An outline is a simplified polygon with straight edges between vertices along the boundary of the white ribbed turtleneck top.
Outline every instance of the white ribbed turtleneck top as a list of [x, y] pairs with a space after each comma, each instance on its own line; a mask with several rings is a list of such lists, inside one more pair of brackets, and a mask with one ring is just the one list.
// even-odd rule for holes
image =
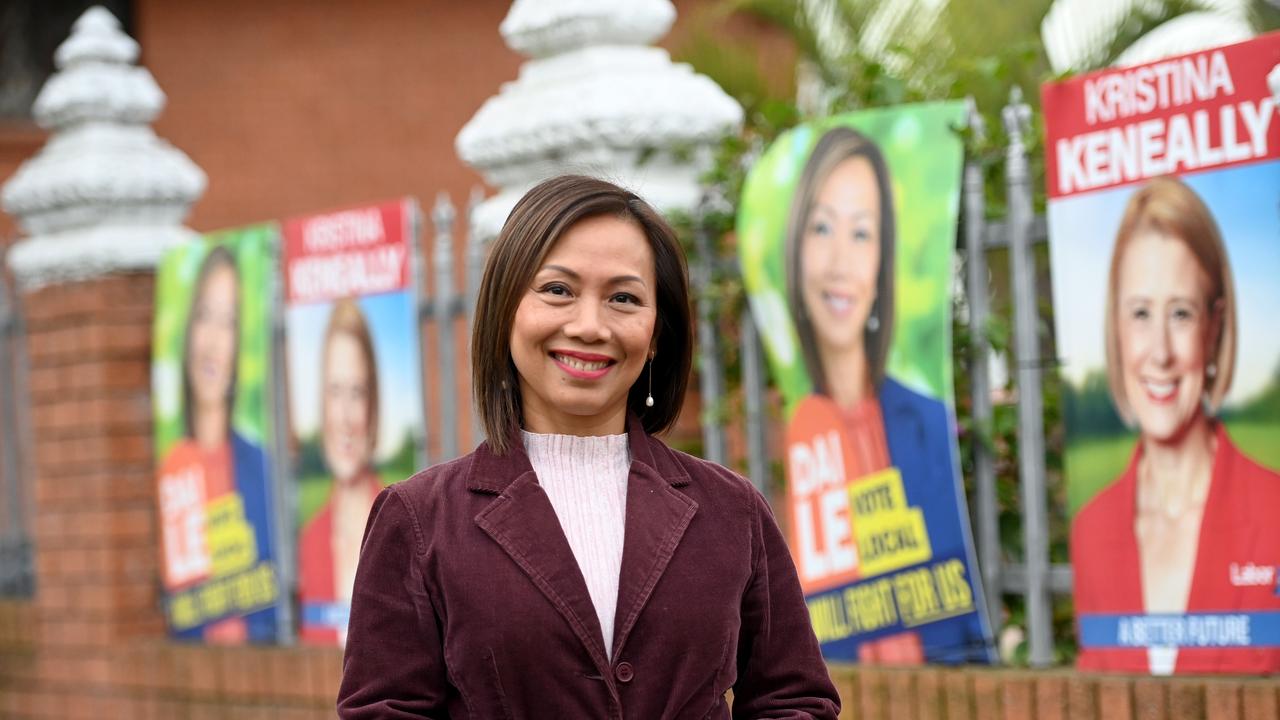
[[524, 430], [522, 440], [539, 483], [547, 494], [575, 559], [581, 571], [601, 626], [606, 654], [611, 659], [613, 637], [624, 536], [627, 482], [631, 459], [626, 435], [582, 436], [531, 433]]

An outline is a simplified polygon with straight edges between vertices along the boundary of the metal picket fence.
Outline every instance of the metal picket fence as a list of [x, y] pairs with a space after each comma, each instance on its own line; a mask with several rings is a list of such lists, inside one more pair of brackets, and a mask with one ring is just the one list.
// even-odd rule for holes
[[0, 267], [0, 597], [30, 597], [34, 589], [34, 576], [32, 563], [31, 520], [27, 479], [25, 450], [30, 444], [26, 442], [24, 414], [28, 405], [25, 401], [25, 355], [21, 317], [15, 307], [15, 299], [2, 267]]

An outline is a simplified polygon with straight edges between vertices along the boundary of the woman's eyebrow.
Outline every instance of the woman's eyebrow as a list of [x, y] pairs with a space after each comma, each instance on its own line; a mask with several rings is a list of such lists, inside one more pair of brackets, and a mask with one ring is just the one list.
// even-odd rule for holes
[[[1166, 301], [1198, 305], [1204, 303], [1203, 299], [1193, 295], [1172, 294], [1164, 297]], [[1153, 297], [1144, 293], [1134, 293], [1124, 296], [1122, 300], [1122, 304], [1130, 305], [1133, 304], [1147, 304], [1153, 302]]]
[[620, 275], [609, 279], [609, 284], [618, 284], [626, 282], [634, 282], [639, 284], [642, 286], [646, 286], [645, 281], [640, 276], [634, 275]]
[[538, 274], [548, 271], [556, 271], [566, 275], [574, 279], [580, 279], [580, 275], [576, 272], [564, 266], [552, 264], [550, 265], [544, 265], [538, 272]]
[[[869, 208], [858, 208], [845, 214], [851, 218], [856, 219], [865, 216], [869, 217], [873, 215], [873, 209]], [[821, 203], [814, 204], [814, 212], [820, 210], [833, 216], [839, 216], [840, 214], [836, 209], [829, 205]]]
[[[564, 266], [552, 264], [546, 265], [538, 272], [555, 271], [561, 273], [575, 280], [580, 280], [581, 276], [575, 271]], [[643, 286], [647, 286], [643, 278], [637, 275], [620, 275], [607, 279], [608, 284], [618, 284], [624, 282], [632, 281], [637, 282]]]

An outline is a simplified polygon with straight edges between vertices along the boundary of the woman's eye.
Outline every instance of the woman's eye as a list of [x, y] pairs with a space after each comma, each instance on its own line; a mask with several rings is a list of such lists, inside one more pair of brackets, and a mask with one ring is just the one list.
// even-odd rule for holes
[[814, 221], [810, 226], [810, 231], [812, 234], [825, 236], [830, 234], [831, 230], [830, 225], [824, 221], [818, 220], [820, 221]]
[[865, 228], [858, 228], [853, 231], [852, 236], [855, 241], [860, 242], [865, 242], [871, 240], [871, 232]]
[[1189, 308], [1174, 308], [1172, 312], [1172, 316], [1175, 320], [1182, 321], [1191, 321], [1194, 317], [1194, 312]]
[[616, 293], [611, 298], [611, 302], [634, 304], [639, 304], [639, 301], [637, 297], [629, 293]]
[[1136, 308], [1131, 311], [1132, 320], [1146, 320], [1149, 316], [1149, 311], [1145, 308]]
[[551, 283], [543, 286], [540, 290], [540, 292], [560, 297], [567, 297], [570, 293], [568, 287], [560, 283]]

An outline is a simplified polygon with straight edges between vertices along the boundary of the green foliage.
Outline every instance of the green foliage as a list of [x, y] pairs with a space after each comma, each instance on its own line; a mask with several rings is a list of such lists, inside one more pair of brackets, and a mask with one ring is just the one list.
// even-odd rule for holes
[[[1262, 391], [1238, 407], [1227, 409], [1224, 413], [1224, 417], [1229, 420], [1236, 420], [1262, 422], [1280, 422], [1280, 363], [1272, 372], [1271, 379]], [[1270, 467], [1280, 467], [1280, 463], [1276, 463]]]
[[1094, 495], [1116, 479], [1124, 470], [1132, 455], [1137, 436], [1132, 433], [1127, 432], [1117, 435], [1088, 437], [1073, 441], [1067, 452], [1066, 466], [1070, 468], [1072, 481], [1068, 497], [1068, 512], [1073, 516]]
[[1135, 3], [1129, 14], [1118, 24], [1115, 31], [1107, 43], [1100, 45], [1095, 52], [1085, 58], [1077, 70], [1082, 71], [1104, 67], [1114, 64], [1124, 51], [1140, 38], [1169, 20], [1183, 14], [1206, 10], [1207, 6], [1198, 0], [1159, 0], [1158, 2], [1142, 3]]
[[321, 476], [327, 474], [327, 467], [323, 454], [319, 433], [305, 437], [299, 438], [297, 452], [293, 462], [293, 473], [298, 477]]
[[1065, 408], [1066, 425], [1070, 428], [1073, 439], [1077, 438], [1115, 435], [1125, 431], [1124, 422], [1119, 416], [1112, 401], [1107, 377], [1105, 371], [1096, 371], [1088, 374], [1078, 388], [1067, 381], [1063, 383], [1063, 401]]
[[1269, 0], [1249, 0], [1247, 12], [1250, 25], [1254, 31], [1260, 34], [1280, 29], [1280, 6]]

